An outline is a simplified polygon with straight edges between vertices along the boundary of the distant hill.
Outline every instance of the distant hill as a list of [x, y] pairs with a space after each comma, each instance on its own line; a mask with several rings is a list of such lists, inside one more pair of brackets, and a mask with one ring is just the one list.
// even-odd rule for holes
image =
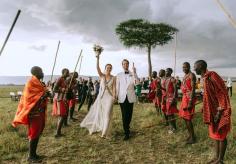
[[[28, 76], [0, 76], [0, 85], [24, 85], [30, 77]], [[87, 77], [92, 77], [93, 80], [97, 80], [99, 78], [95, 76], [89, 76], [81, 75], [80, 77], [84, 78], [85, 79], [89, 78]], [[44, 81], [46, 82], [50, 80], [51, 76], [47, 75], [44, 77]], [[53, 75], [53, 79], [55, 79], [59, 77], [59, 75], [55, 75], [54, 77]]]

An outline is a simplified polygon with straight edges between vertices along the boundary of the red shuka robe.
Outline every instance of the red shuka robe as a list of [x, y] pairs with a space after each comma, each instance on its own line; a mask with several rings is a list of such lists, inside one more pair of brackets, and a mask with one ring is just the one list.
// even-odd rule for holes
[[62, 93], [62, 90], [63, 88], [66, 89], [66, 81], [62, 77], [58, 79], [55, 85], [55, 87], [57, 87], [58, 88], [54, 97], [53, 103], [53, 107], [52, 114], [54, 116], [59, 116], [63, 117], [67, 115], [68, 105], [68, 103], [66, 99], [65, 98], [65, 93]]
[[164, 114], [166, 111], [166, 99], [165, 101], [166, 93], [165, 86], [166, 80], [167, 79], [163, 78], [161, 80], [162, 93], [161, 108]]
[[74, 108], [76, 103], [76, 94], [77, 88], [76, 90], [77, 86], [77, 80], [74, 79], [72, 82], [71, 87], [70, 87], [72, 91], [72, 95], [73, 93], [72, 99], [68, 100], [69, 109], [70, 108]]
[[[40, 99], [46, 92], [46, 87], [41, 83], [39, 79], [38, 80], [35, 76], [31, 76], [33, 77], [27, 82], [23, 91], [23, 95], [21, 97], [17, 110], [15, 117], [12, 123], [13, 126], [15, 127], [20, 124], [28, 125], [28, 138], [30, 139], [34, 139], [39, 137], [43, 130], [45, 125], [45, 113], [47, 106], [47, 100], [44, 101], [39, 104], [38, 103]], [[43, 110], [39, 112], [39, 109], [43, 109]]]
[[158, 77], [157, 79], [155, 79], [151, 82], [150, 87], [151, 92], [154, 92], [155, 94], [155, 98], [153, 100], [154, 105], [157, 107], [161, 107], [161, 100], [162, 98], [160, 93], [159, 97], [156, 92], [161, 89], [161, 81]]
[[[203, 117], [204, 123], [205, 123], [209, 125], [209, 134], [210, 138], [217, 140], [224, 140], [229, 132], [231, 127], [231, 109], [230, 100], [227, 91], [227, 89], [222, 78], [215, 72], [211, 71], [207, 71], [203, 78], [204, 87], [203, 100]], [[217, 113], [217, 109], [219, 106], [223, 110], [219, 123], [214, 123], [214, 118]]]
[[181, 105], [180, 104], [179, 116], [184, 119], [188, 120], [192, 120], [194, 114], [195, 108], [196, 98], [195, 98], [192, 100], [193, 104], [192, 109], [187, 109], [189, 102], [191, 98], [192, 87], [191, 84], [191, 79], [190, 74], [189, 76], [184, 78], [182, 83], [181, 86], [182, 93], [183, 95]]
[[177, 104], [178, 103], [176, 103], [172, 105], [171, 104], [171, 103], [175, 97], [175, 92], [174, 85], [175, 85], [173, 81], [174, 79], [172, 77], [165, 79], [165, 94], [163, 96], [164, 102], [162, 103], [164, 107], [162, 108], [166, 110], [163, 112], [167, 115], [172, 115], [176, 113], [178, 113]]

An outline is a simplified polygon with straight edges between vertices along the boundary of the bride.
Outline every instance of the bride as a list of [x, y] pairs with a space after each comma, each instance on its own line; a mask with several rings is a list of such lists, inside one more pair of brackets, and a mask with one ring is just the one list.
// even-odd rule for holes
[[102, 132], [101, 138], [107, 138], [108, 136], [109, 128], [111, 121], [112, 117], [112, 113], [113, 103], [115, 101], [116, 89], [116, 82], [115, 78], [111, 73], [112, 69], [112, 65], [110, 64], [106, 64], [105, 69], [105, 73], [102, 73], [99, 65], [99, 58], [102, 51], [102, 47], [101, 46], [99, 51], [95, 48], [95, 50], [97, 61], [97, 71], [99, 75], [100, 79], [100, 87], [98, 96], [94, 103], [91, 107], [88, 113], [84, 119], [81, 123], [80, 126], [88, 129], [90, 135], [95, 132]]

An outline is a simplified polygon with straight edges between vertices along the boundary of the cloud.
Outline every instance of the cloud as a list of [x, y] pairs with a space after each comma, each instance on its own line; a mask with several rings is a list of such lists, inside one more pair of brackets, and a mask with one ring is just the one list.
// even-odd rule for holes
[[[155, 11], [153, 15], [152, 19], [156, 21], [165, 21], [176, 26], [180, 30], [178, 34], [178, 39], [177, 52], [179, 62], [184, 62], [185, 60], [192, 61], [199, 59], [204, 59], [208, 61], [209, 65], [213, 68], [229, 68], [236, 67], [235, 43], [236, 43], [236, 30], [229, 23], [223, 12], [220, 9], [214, 2], [202, 1], [169, 1], [160, 0], [156, 1], [153, 1], [153, 6], [157, 6], [161, 1], [163, 5], [159, 5]], [[161, 48], [158, 48], [155, 52], [161, 55], [173, 49], [174, 46], [172, 41], [172, 43]], [[236, 16], [236, 11], [231, 7], [236, 6], [236, 2], [231, 1], [224, 4], [232, 8], [229, 8], [232, 14]]]
[[25, 14], [21, 21], [26, 23], [20, 25], [23, 29], [27, 25], [32, 26], [32, 30], [46, 30], [58, 30], [66, 32], [69, 34], [72, 34], [82, 36], [85, 42], [96, 42], [116, 47], [117, 44], [120, 48], [120, 44], [115, 33], [115, 29], [116, 25], [122, 21], [132, 18], [144, 18], [148, 19], [152, 13], [150, 4], [148, 0], [129, 0], [131, 1], [123, 0], [101, 0], [97, 1], [91, 0], [73, 0], [69, 1], [65, 0], [52, 0], [48, 1], [46, 0], [38, 1], [22, 0], [17, 5]]
[[[3, 24], [7, 22], [6, 15], [7, 9], [2, 6], [8, 6], [11, 10], [8, 11], [14, 16], [15, 12], [11, 9], [15, 7], [22, 9], [22, 15], [18, 23], [18, 27], [25, 31], [37, 33], [33, 35], [40, 35], [44, 33], [48, 35], [54, 35], [59, 31], [66, 35], [72, 35], [76, 38], [82, 36], [83, 41], [91, 44], [96, 43], [104, 45], [106, 50], [113, 51], [124, 49], [123, 45], [119, 41], [115, 33], [115, 28], [117, 24], [128, 19], [141, 18], [147, 19], [153, 22], [165, 22], [171, 24], [179, 29], [177, 51], [178, 63], [184, 62], [185, 60], [192, 61], [199, 59], [204, 59], [208, 61], [209, 65], [213, 68], [236, 68], [236, 62], [235, 48], [236, 40], [236, 31], [231, 25], [222, 11], [214, 1], [197, 0], [106, 0], [44, 0], [40, 1], [22, 0], [13, 2], [6, 0], [2, 0], [0, 7], [0, 19], [3, 18]], [[153, 63], [157, 63], [164, 61], [172, 60], [173, 52], [174, 42], [162, 47], [158, 47], [152, 51], [153, 59]], [[233, 16], [236, 17], [236, 1], [222, 1]], [[134, 49], [129, 49], [130, 52], [137, 55], [146, 54], [146, 50]], [[44, 49], [41, 47], [37, 46], [32, 48], [38, 50]]]
[[41, 51], [42, 52], [46, 50], [47, 46], [45, 45], [38, 45], [40, 46], [36, 45], [33, 45], [28, 48], [38, 51]]

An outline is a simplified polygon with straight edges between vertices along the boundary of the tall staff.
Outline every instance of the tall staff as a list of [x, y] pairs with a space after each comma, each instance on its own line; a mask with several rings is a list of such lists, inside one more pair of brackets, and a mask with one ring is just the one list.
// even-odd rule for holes
[[219, 6], [227, 17], [228, 17], [229, 21], [234, 28], [236, 28], [236, 21], [233, 17], [226, 9], [222, 3], [221, 4], [220, 0], [215, 0], [215, 1]]
[[80, 75], [81, 68], [83, 56], [81, 56], [81, 59], [79, 69], [78, 75]]
[[176, 70], [176, 64], [177, 56], [176, 58], [177, 54], [176, 56], [177, 46], [177, 31], [175, 34], [175, 43], [174, 56], [174, 76], [175, 78]]
[[56, 53], [55, 57], [52, 71], [50, 81], [52, 82], [53, 75], [56, 63], [57, 58], [60, 45], [60, 40], [59, 40]]
[[5, 40], [0, 52], [0, 57], [1, 55], [8, 40], [14, 27], [21, 12], [21, 10], [18, 10], [18, 11], [12, 25]]
[[77, 68], [79, 61], [81, 57], [82, 53], [83, 50], [81, 49], [79, 56], [76, 63], [72, 77], [70, 81], [68, 89], [69, 88], [70, 88], [71, 85], [74, 77], [75, 72]]

